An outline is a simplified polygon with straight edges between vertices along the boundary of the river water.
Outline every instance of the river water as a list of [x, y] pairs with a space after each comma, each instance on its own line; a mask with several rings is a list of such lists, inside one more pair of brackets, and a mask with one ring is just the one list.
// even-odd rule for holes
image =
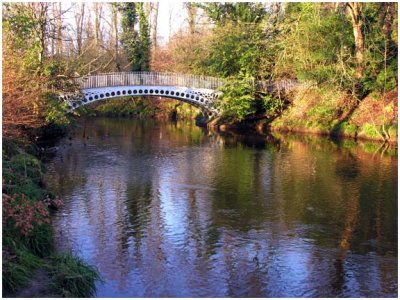
[[389, 149], [367, 142], [357, 144], [349, 140], [338, 142], [325, 138], [280, 135], [258, 136], [245, 133], [216, 133], [185, 123], [108, 119], [90, 119], [78, 126], [71, 136], [61, 141], [57, 153], [47, 164], [47, 181], [51, 189], [65, 200], [65, 206], [54, 216], [53, 223], [59, 249], [72, 252], [98, 268], [104, 281], [97, 284], [97, 297], [397, 297], [397, 149]]

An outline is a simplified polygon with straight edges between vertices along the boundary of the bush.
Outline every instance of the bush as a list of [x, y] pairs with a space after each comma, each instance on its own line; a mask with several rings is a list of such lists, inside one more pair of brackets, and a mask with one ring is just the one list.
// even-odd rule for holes
[[223, 93], [220, 99], [218, 100], [217, 105], [222, 111], [223, 117], [232, 122], [238, 121], [242, 121], [244, 118], [253, 114], [256, 112], [255, 89], [250, 78], [245, 77], [240, 79], [232, 79], [225, 84], [221, 89], [222, 93]]
[[378, 128], [372, 124], [368, 123], [364, 123], [366, 124], [363, 124], [361, 130], [362, 128], [361, 134], [367, 137], [376, 138], [382, 138], [382, 135]]

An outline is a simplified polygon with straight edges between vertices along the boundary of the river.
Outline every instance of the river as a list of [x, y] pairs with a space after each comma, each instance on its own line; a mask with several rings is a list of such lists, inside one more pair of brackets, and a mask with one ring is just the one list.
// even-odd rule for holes
[[370, 142], [356, 143], [350, 140], [336, 141], [323, 137], [280, 135], [262, 136], [245, 133], [215, 133], [186, 122], [147, 121], [98, 118], [81, 122], [71, 135], [59, 143], [57, 153], [47, 163], [46, 180], [51, 190], [63, 198], [65, 205], [54, 215], [53, 222], [58, 248], [76, 254], [98, 268], [104, 281], [97, 284], [97, 297], [397, 297], [397, 200], [398, 196], [397, 149], [386, 149]]

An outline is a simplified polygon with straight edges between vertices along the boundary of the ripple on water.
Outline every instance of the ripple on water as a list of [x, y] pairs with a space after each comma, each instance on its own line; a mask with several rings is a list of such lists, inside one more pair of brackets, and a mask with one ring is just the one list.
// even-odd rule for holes
[[238, 134], [221, 135], [183, 124], [162, 124], [133, 120], [87, 120], [86, 132], [91, 140], [83, 141], [78, 131], [70, 147], [68, 139], [60, 145], [58, 154], [49, 162], [46, 182], [65, 200], [65, 205], [53, 219], [58, 248], [71, 250], [100, 270], [105, 283], [98, 283], [98, 297], [397, 297], [397, 158], [384, 155], [372, 156], [358, 149], [344, 148], [323, 138], [279, 137], [249, 137]]

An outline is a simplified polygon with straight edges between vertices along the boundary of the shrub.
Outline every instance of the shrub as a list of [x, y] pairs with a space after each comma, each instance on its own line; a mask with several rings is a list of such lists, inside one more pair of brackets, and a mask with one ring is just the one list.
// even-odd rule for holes
[[232, 79], [225, 84], [221, 89], [222, 93], [223, 93], [217, 104], [222, 110], [223, 114], [223, 117], [230, 121], [242, 121], [244, 118], [253, 114], [256, 112], [255, 89], [250, 78], [245, 77], [240, 79]]

